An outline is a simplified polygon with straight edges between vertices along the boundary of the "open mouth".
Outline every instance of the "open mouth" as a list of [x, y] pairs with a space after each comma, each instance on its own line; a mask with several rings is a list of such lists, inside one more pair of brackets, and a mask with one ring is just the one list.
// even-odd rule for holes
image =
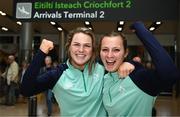
[[107, 65], [109, 66], [113, 66], [114, 65], [116, 61], [108, 61], [106, 60]]

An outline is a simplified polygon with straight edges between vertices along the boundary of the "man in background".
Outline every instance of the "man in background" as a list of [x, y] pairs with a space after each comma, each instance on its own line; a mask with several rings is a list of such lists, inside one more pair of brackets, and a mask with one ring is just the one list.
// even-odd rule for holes
[[8, 65], [5, 72], [1, 75], [6, 79], [6, 89], [5, 104], [10, 106], [15, 105], [16, 101], [16, 97], [15, 92], [17, 85], [18, 80], [18, 76], [19, 68], [17, 62], [16, 63], [14, 55], [9, 55], [8, 58]]

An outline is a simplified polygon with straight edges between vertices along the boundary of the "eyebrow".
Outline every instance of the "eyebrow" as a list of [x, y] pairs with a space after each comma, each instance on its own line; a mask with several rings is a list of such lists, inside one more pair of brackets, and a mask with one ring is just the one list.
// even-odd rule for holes
[[[121, 47], [112, 47], [114, 50], [114, 48], [117, 49], [121, 49]], [[101, 46], [101, 48], [110, 48], [106, 46], [105, 46]]]
[[[82, 43], [84, 44], [88, 44], [92, 45], [92, 43]], [[79, 44], [81, 42], [72, 42], [74, 43], [78, 43]]]

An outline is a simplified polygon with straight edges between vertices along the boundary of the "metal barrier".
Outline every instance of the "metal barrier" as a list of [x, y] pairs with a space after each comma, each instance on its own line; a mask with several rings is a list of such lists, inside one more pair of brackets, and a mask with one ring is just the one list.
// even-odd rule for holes
[[32, 117], [37, 117], [37, 97], [36, 96], [32, 96], [28, 98], [28, 116], [30, 117], [34, 116]]

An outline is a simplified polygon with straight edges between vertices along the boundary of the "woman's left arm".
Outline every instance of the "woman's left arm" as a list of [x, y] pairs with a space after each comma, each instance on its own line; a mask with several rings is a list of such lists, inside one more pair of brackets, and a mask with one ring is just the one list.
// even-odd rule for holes
[[172, 86], [176, 81], [180, 79], [180, 75], [178, 70], [176, 66], [171, 58], [166, 51], [160, 44], [150, 31], [148, 31], [143, 24], [144, 23], [138, 22], [137, 22], [133, 24], [131, 28], [133, 29], [138, 37], [144, 45], [147, 50], [149, 53], [155, 66], [155, 69], [158, 77], [155, 77], [159, 79], [161, 87], [165, 87]]

